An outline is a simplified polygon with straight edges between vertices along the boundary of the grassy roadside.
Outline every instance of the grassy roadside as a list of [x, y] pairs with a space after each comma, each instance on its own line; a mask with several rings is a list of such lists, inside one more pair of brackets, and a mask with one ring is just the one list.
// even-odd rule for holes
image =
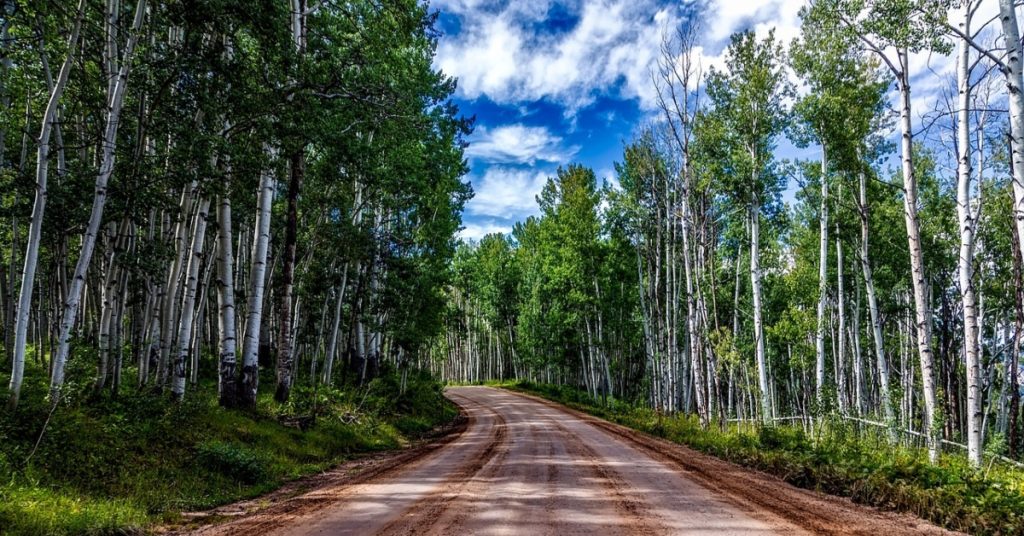
[[724, 431], [713, 427], [705, 431], [691, 415], [664, 416], [650, 410], [611, 400], [606, 407], [577, 389], [523, 382], [492, 385], [536, 395], [625, 426], [679, 443], [719, 458], [775, 475], [796, 486], [851, 498], [856, 502], [886, 509], [911, 513], [950, 529], [981, 535], [1024, 535], [1024, 471], [1002, 466], [994, 466], [980, 470], [970, 468], [962, 456], [944, 456], [938, 465], [928, 464], [926, 453], [920, 450], [889, 445], [883, 433], [865, 436], [842, 422], [831, 422], [812, 437], [798, 427], [791, 426], [730, 428]]
[[[21, 406], [14, 415], [0, 410], [0, 535], [142, 534], [151, 524], [177, 520], [180, 512], [203, 509], [269, 492], [287, 481], [324, 470], [357, 454], [398, 448], [457, 415], [457, 409], [442, 396], [440, 385], [427, 377], [410, 374], [406, 390], [401, 390], [396, 375], [389, 374], [375, 380], [364, 390], [349, 386], [339, 389], [297, 389], [286, 406], [273, 402], [269, 392], [260, 397], [256, 413], [226, 410], [217, 406], [214, 384], [201, 384], [180, 404], [171, 403], [162, 395], [123, 392], [118, 398], [70, 392], [71, 402], [58, 408], [35, 455], [25, 464], [49, 408], [44, 401], [45, 379], [41, 370], [29, 370]], [[296, 417], [311, 415], [314, 402], [317, 408], [317, 422], [303, 430], [287, 423]]]

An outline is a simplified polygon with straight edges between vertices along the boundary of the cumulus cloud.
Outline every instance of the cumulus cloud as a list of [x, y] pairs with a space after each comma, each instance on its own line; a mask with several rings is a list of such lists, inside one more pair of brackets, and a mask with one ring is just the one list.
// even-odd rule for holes
[[710, 2], [703, 18], [709, 30], [706, 40], [709, 45], [726, 45], [725, 41], [735, 32], [751, 29], [760, 37], [764, 37], [772, 28], [776, 28], [776, 37], [787, 43], [799, 34], [799, 10], [806, 3], [798, 0], [744, 0], [740, 2], [733, 0], [715, 0]]
[[550, 162], [563, 162], [572, 158], [579, 150], [578, 146], [563, 147], [562, 138], [551, 133], [547, 127], [527, 126], [520, 124], [513, 124], [494, 128], [478, 127], [465, 153], [468, 157], [489, 163], [518, 164], [534, 164], [539, 161]]
[[445, 72], [458, 78], [460, 95], [471, 100], [485, 95], [498, 104], [511, 104], [546, 99], [564, 106], [569, 116], [593, 102], [598, 95], [639, 99], [643, 107], [653, 108], [654, 100], [648, 72], [657, 56], [662, 28], [674, 20], [677, 8], [660, 6], [652, 0], [599, 0], [568, 7], [576, 22], [567, 32], [553, 32], [542, 23], [553, 4], [539, 1], [512, 2], [497, 10], [488, 4], [466, 1], [441, 2], [440, 8], [460, 17], [462, 32], [442, 39], [438, 47], [436, 63]]
[[475, 196], [468, 203], [466, 209], [469, 214], [475, 216], [487, 216], [513, 220], [525, 218], [538, 212], [536, 197], [542, 189], [547, 178], [554, 173], [529, 169], [520, 169], [497, 166], [488, 167], [482, 177], [474, 181]]

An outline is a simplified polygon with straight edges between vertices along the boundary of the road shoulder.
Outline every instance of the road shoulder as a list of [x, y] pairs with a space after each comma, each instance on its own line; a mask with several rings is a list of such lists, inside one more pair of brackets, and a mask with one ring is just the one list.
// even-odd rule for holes
[[312, 491], [348, 488], [393, 473], [449, 444], [467, 430], [468, 420], [462, 411], [459, 416], [450, 423], [441, 426], [402, 449], [361, 455], [341, 463], [327, 471], [290, 481], [279, 488], [264, 495], [223, 505], [204, 511], [183, 513], [181, 523], [161, 525], [152, 529], [153, 533], [167, 535], [203, 535], [215, 532], [226, 534], [250, 534], [269, 530], [279, 525], [283, 519], [294, 519], [297, 515], [307, 514], [326, 507], [335, 502], [326, 493], [322, 499], [309, 499]]

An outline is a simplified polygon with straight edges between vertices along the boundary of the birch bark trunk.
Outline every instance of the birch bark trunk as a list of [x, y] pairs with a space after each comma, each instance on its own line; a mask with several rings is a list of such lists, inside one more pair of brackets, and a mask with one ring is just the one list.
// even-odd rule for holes
[[[846, 413], [848, 396], [846, 374], [846, 310], [843, 265], [843, 254], [842, 243], [838, 236], [838, 225], [836, 231], [837, 287], [838, 335], [836, 364], [836, 398], [840, 413]], [[840, 187], [837, 198], [842, 198], [842, 192]]]
[[770, 423], [773, 417], [768, 380], [765, 352], [762, 310], [762, 286], [759, 253], [759, 233], [760, 229], [759, 212], [759, 200], [755, 197], [749, 206], [750, 232], [750, 246], [751, 256], [750, 261], [753, 302], [753, 317], [755, 341], [756, 360], [758, 368], [758, 380], [759, 384], [762, 422]]
[[1010, 115], [1010, 141], [1012, 156], [1012, 187], [1014, 199], [1014, 218], [1019, 247], [1024, 251], [1024, 77], [1020, 34], [1017, 19], [1014, 0], [999, 0], [1000, 16], [1004, 37], [1004, 44], [1006, 51], [1005, 68]]
[[233, 407], [238, 405], [237, 348], [236, 317], [234, 294], [234, 266], [231, 203], [229, 189], [221, 197], [217, 213], [219, 236], [217, 269], [218, 305], [219, 309], [218, 324], [220, 332], [218, 390], [220, 406]]
[[861, 227], [861, 252], [860, 259], [867, 299], [872, 332], [873, 345], [879, 377], [879, 392], [883, 413], [887, 424], [892, 427], [895, 423], [895, 417], [890, 395], [890, 379], [889, 368], [884, 349], [884, 344], [876, 292], [870, 258], [869, 248], [870, 228], [865, 175], [862, 171], [859, 175], [859, 212]]
[[284, 254], [282, 276], [282, 282], [279, 311], [280, 319], [280, 327], [276, 374], [277, 385], [275, 392], [275, 400], [282, 403], [288, 400], [293, 381], [292, 314], [292, 299], [294, 287], [294, 272], [296, 260], [298, 212], [298, 197], [303, 180], [304, 170], [304, 157], [300, 150], [290, 157], [291, 176], [289, 182], [284, 243]]
[[[687, 197], [691, 185], [687, 175], [684, 179], [684, 198], [681, 202], [682, 208], [682, 241], [685, 287], [687, 344], [689, 348], [690, 361], [695, 389], [698, 412], [702, 426], [707, 427], [710, 422], [711, 413], [709, 409], [709, 403], [714, 393], [705, 390], [709, 384], [705, 379], [703, 367], [703, 361], [698, 350], [700, 342], [697, 333], [697, 305], [695, 299], [695, 288], [689, 235], [691, 231], [690, 212]], [[708, 375], [713, 375], [715, 370], [708, 370]], [[684, 168], [684, 175], [689, 173]]]
[[344, 300], [348, 277], [348, 263], [346, 263], [343, 272], [342, 280], [338, 289], [333, 318], [331, 334], [326, 352], [322, 378], [323, 383], [328, 386], [332, 384], [332, 374], [334, 361], [338, 346], [337, 344]]
[[821, 192], [819, 222], [819, 297], [817, 307], [817, 327], [815, 339], [816, 347], [815, 378], [816, 382], [815, 389], [816, 399], [820, 410], [824, 402], [825, 364], [825, 312], [827, 296], [828, 233], [828, 203], [827, 152], [823, 141], [822, 143], [821, 180]]
[[[136, 5], [130, 34], [115, 79], [111, 81], [108, 97], [108, 113], [104, 137], [102, 143], [102, 161], [95, 182], [95, 192], [89, 221], [83, 239], [81, 249], [64, 308], [57, 350], [53, 360], [53, 368], [50, 387], [52, 399], [57, 399], [64, 380], [64, 370], [68, 357], [71, 331], [77, 317], [86, 273], [90, 264], [103, 216], [107, 195], [107, 185], [114, 169], [117, 135], [127, 82], [135, 47], [138, 40], [146, 9], [146, 0], [140, 0]], [[108, 46], [108, 61], [112, 68], [117, 62], [116, 42]]]
[[900, 112], [902, 167], [904, 182], [904, 211], [911, 265], [915, 314], [915, 324], [925, 406], [924, 429], [927, 439], [930, 461], [937, 462], [939, 454], [939, 434], [942, 428], [935, 423], [936, 400], [934, 370], [934, 359], [931, 343], [931, 328], [932, 316], [923, 259], [918, 212], [917, 185], [913, 162], [913, 139], [908, 57], [906, 48], [898, 51], [900, 70], [898, 80], [900, 99]]
[[182, 302], [177, 341], [178, 346], [173, 365], [173, 372], [171, 390], [171, 398], [176, 401], [181, 401], [184, 397], [186, 381], [186, 366], [188, 362], [192, 339], [192, 331], [195, 324], [193, 316], [195, 308], [198, 284], [199, 268], [202, 261], [206, 226], [210, 202], [208, 198], [203, 198], [198, 207], [193, 226], [193, 234], [189, 251], [189, 259], [185, 287]]
[[15, 314], [12, 370], [9, 385], [8, 407], [12, 411], [17, 408], [24, 372], [25, 355], [30, 313], [41, 238], [41, 232], [47, 197], [47, 185], [50, 143], [54, 118], [69, 77], [73, 62], [84, 12], [84, 0], [80, 0], [71, 34], [68, 40], [67, 56], [59, 72], [57, 81], [51, 93], [42, 119], [37, 151], [36, 192], [30, 223], [19, 298]]
[[[957, 202], [956, 207], [960, 233], [960, 243], [958, 261], [958, 275], [963, 311], [964, 346], [967, 386], [967, 426], [968, 460], [974, 467], [980, 467], [982, 455], [981, 444], [982, 404], [980, 398], [979, 371], [979, 331], [977, 298], [974, 285], [975, 215], [971, 206], [971, 185], [973, 174], [971, 158], [970, 121], [971, 76], [969, 45], [965, 39], [959, 39], [957, 54], [957, 77], [958, 99], [957, 122]], [[966, 35], [970, 35], [971, 5], [964, 5], [959, 29]]]
[[[284, 402], [288, 400], [293, 382], [293, 366], [294, 356], [292, 326], [293, 322], [292, 309], [292, 301], [296, 255], [297, 229], [297, 201], [304, 174], [304, 144], [300, 144], [289, 160], [290, 174], [287, 198], [288, 202], [285, 228], [282, 285], [279, 308], [280, 324], [276, 370], [276, 378], [275, 401]], [[290, 20], [290, 29], [296, 53], [301, 58], [305, 48], [306, 0], [290, 0], [291, 11]]]
[[264, 170], [262, 174], [258, 199], [258, 213], [254, 232], [249, 281], [250, 289], [247, 301], [247, 315], [242, 356], [242, 370], [239, 376], [238, 394], [240, 408], [255, 409], [258, 381], [258, 354], [260, 344], [266, 273], [270, 236], [271, 211], [274, 187], [273, 174], [268, 170]]
[[179, 285], [187, 260], [186, 256], [187, 248], [185, 242], [188, 231], [188, 220], [192, 210], [193, 197], [198, 184], [194, 180], [182, 194], [178, 219], [175, 225], [174, 240], [176, 255], [174, 260], [170, 267], [165, 288], [160, 321], [159, 355], [157, 365], [157, 375], [156, 382], [161, 388], [165, 384], [172, 346], [174, 345], [175, 328], [177, 324], [178, 307], [181, 303], [179, 299]]

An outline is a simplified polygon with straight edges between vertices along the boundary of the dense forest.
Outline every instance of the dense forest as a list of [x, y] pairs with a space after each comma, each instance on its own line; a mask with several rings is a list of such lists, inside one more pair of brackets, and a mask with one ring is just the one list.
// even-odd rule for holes
[[[325, 470], [354, 454], [406, 446], [446, 426], [466, 426], [441, 384], [499, 382], [566, 401], [583, 391], [587, 410], [669, 439], [673, 425], [717, 456], [756, 456], [786, 442], [799, 467], [830, 466], [823, 437], [847, 426], [872, 439], [876, 452], [913, 453], [932, 474], [911, 463], [919, 495], [900, 501], [892, 486], [867, 499], [830, 481], [827, 470], [796, 484], [908, 511], [950, 526], [1012, 534], [1021, 525], [1019, 468], [1024, 460], [1021, 353], [1024, 341], [1024, 54], [1014, 0], [814, 0], [801, 9], [799, 37], [789, 41], [766, 29], [734, 33], [718, 61], [706, 62], [702, 3], [687, 4], [681, 25], [664, 28], [648, 80], [656, 105], [634, 126], [611, 175], [601, 177], [583, 162], [563, 162], [536, 197], [538, 211], [506, 233], [464, 239], [463, 212], [473, 195], [467, 154], [475, 122], [457, 107], [457, 81], [436, 67], [442, 15], [421, 0], [34, 0], [0, 0], [0, 327], [8, 403], [0, 412], [0, 533], [115, 533], [272, 490], [288, 480]], [[934, 486], [942, 453], [954, 454], [965, 470]], [[987, 508], [1004, 517], [994, 529], [970, 516]], [[955, 66], [921, 75], [918, 63], [932, 59]], [[961, 495], [993, 503], [946, 508]], [[783, 158], [784, 146], [821, 157]], [[988, 475], [995, 461], [1013, 477]], [[860, 468], [834, 481], [858, 482]]]
[[451, 102], [456, 82], [434, 67], [437, 13], [416, 0], [335, 2], [307, 0], [244, 2], [135, 0], [5, 0], [0, 3], [0, 314], [6, 409], [0, 411], [0, 534], [125, 533], [176, 515], [267, 492], [296, 477], [325, 470], [357, 453], [397, 448], [456, 416], [437, 382], [418, 372], [426, 344], [440, 331], [447, 300], [444, 292], [465, 202], [472, 196], [463, 151], [473, 123]]
[[54, 406], [67, 394], [152, 388], [181, 401], [201, 376], [217, 378], [221, 405], [254, 408], [262, 369], [276, 372], [268, 389], [283, 403], [297, 382], [330, 384], [337, 378], [373, 378], [384, 360], [406, 370], [420, 358], [423, 342], [438, 331], [445, 302], [443, 288], [463, 205], [470, 195], [462, 152], [471, 125], [450, 102], [455, 82], [432, 67], [436, 16], [416, 1], [323, 3], [298, 0], [290, 2], [4, 2], [0, 130], [0, 163], [4, 225], [0, 237], [5, 259], [0, 268], [4, 350], [11, 364], [8, 408], [16, 409], [27, 367], [45, 371]]
[[[827, 415], [887, 431], [902, 443], [926, 445], [934, 462], [944, 447], [980, 466], [984, 452], [1020, 459], [1023, 451], [1020, 360], [1024, 320], [1021, 250], [1024, 243], [1024, 100], [1018, 19], [1013, 1], [998, 1], [998, 16], [987, 21], [977, 13], [984, 2], [817, 0], [801, 10], [801, 36], [791, 42], [747, 31], [733, 36], [721, 66], [700, 65], [700, 18], [664, 35], [660, 61], [650, 75], [661, 113], [625, 145], [614, 176], [599, 178], [585, 166], [566, 163], [538, 195], [540, 215], [523, 221], [508, 235], [492, 234], [457, 251], [445, 333], [432, 344], [434, 371], [452, 382], [513, 378], [580, 387], [596, 400], [608, 397], [636, 401], [663, 412], [694, 412], [705, 426], [737, 420], [812, 423]], [[911, 64], [925, 54], [951, 59], [955, 76], [910, 77]], [[820, 160], [781, 160], [775, 151], [784, 137], [797, 146], [818, 149]], [[912, 84], [944, 90], [931, 109], [913, 109]]]

